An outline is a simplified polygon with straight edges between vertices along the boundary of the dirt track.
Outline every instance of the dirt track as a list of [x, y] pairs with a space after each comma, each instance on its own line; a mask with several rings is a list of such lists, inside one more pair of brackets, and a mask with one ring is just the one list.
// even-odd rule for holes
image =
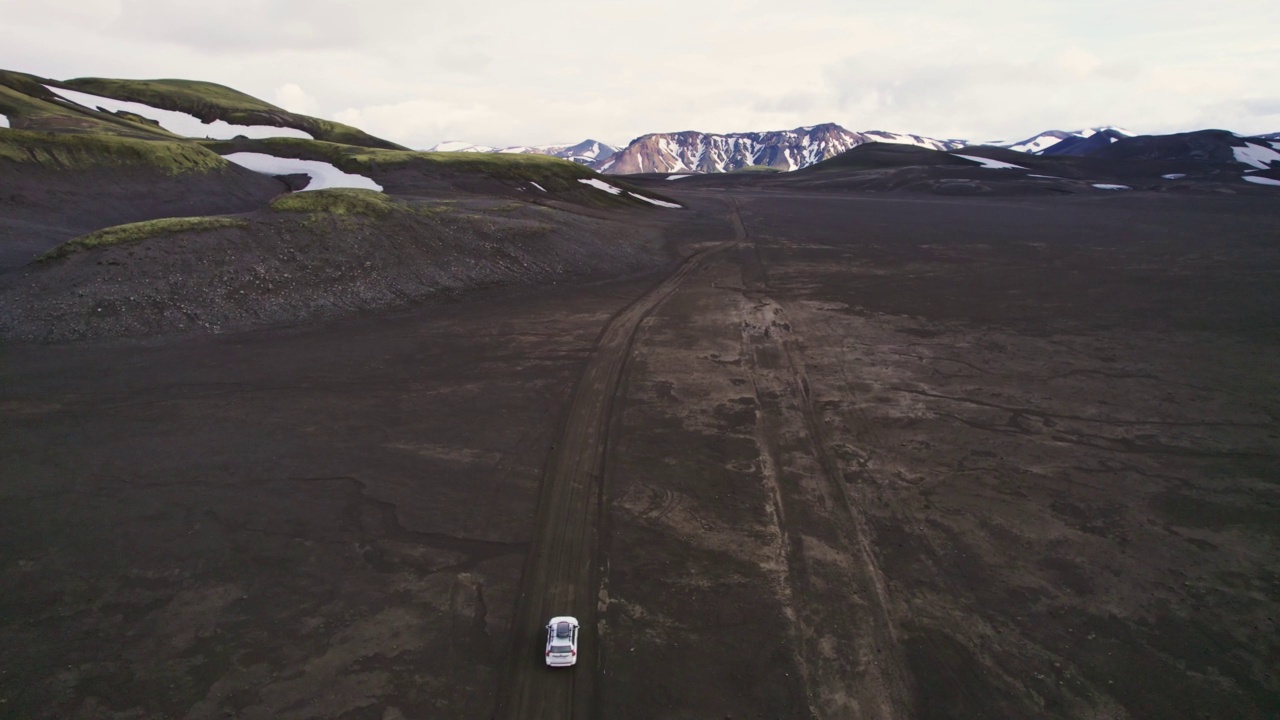
[[[572, 708], [576, 718], [1271, 717], [1280, 687], [1280, 574], [1280, 426], [1280, 221], [1273, 203], [1238, 197], [1142, 195], [1012, 200], [736, 191], [746, 240], [691, 264], [653, 291], [665, 274], [430, 305], [318, 326], [169, 341], [0, 348], [0, 584], [0, 716], [83, 718], [479, 718]], [[565, 610], [584, 619], [584, 655], [577, 669], [553, 674], [540, 664], [542, 623]], [[670, 237], [707, 246], [728, 238], [723, 195], [693, 192]], [[544, 535], [556, 513], [578, 512], [576, 533]]]
[[[598, 531], [602, 481], [610, 414], [620, 377], [641, 322], [710, 257], [743, 240], [746, 233], [736, 213], [732, 216], [735, 238], [700, 250], [688, 258], [664, 281], [616, 315], [605, 328], [577, 385], [540, 489], [535, 535], [526, 563], [513, 625], [514, 643], [511, 666], [499, 700], [502, 716], [514, 718], [593, 718], [593, 676], [597, 669], [596, 605], [608, 600], [599, 593], [599, 574], [596, 535]], [[545, 637], [542, 629], [547, 619], [557, 615], [574, 615], [583, 627], [577, 671], [553, 670], [529, 661], [541, 651]]]

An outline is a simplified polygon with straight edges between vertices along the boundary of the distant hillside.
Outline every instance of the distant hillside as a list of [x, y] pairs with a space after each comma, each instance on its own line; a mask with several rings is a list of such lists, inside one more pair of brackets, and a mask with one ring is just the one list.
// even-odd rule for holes
[[1103, 126], [1072, 131], [1049, 130], [1015, 143], [996, 142], [990, 144], [1012, 150], [1033, 154], [1074, 154], [1068, 150], [1076, 146], [1081, 142], [1093, 139], [1097, 136], [1095, 143], [1110, 142], [1112, 138], [1132, 137], [1135, 133], [1111, 126]]
[[597, 141], [589, 139], [574, 145], [513, 146], [499, 148], [453, 141], [442, 142], [430, 148], [428, 152], [465, 152], [519, 154], [539, 154], [569, 160], [580, 164], [591, 165], [612, 156], [619, 148]]

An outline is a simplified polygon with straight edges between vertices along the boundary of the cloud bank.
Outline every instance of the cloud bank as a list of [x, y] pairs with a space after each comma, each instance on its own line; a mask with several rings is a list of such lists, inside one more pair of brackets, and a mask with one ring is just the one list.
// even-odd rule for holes
[[293, 110], [339, 120], [414, 148], [454, 139], [495, 146], [577, 141], [589, 137], [620, 144], [642, 133], [693, 129], [716, 132], [775, 129], [833, 121], [855, 130], [877, 129], [975, 140], [1020, 139], [1045, 129], [1114, 124], [1142, 133], [1215, 127], [1256, 134], [1280, 130], [1280, 46], [1266, 29], [1280, 26], [1280, 4], [1267, 0], [1076, 2], [992, 0], [979, 5], [933, 0], [871, 8], [845, 2], [815, 2], [793, 7], [752, 0], [653, 1], [639, 6], [559, 0], [535, 3], [486, 0], [450, 4], [376, 0], [355, 4], [338, 0], [231, 0], [196, 6], [162, 0], [0, 0], [5, 67], [51, 77], [182, 77], [223, 83]]

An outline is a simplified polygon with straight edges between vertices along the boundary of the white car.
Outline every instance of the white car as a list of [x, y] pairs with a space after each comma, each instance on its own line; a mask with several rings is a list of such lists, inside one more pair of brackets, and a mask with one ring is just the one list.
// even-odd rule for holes
[[565, 667], [575, 665], [577, 660], [579, 629], [579, 623], [576, 618], [569, 616], [558, 616], [552, 618], [546, 626], [547, 632], [545, 658], [547, 666], [556, 667]]

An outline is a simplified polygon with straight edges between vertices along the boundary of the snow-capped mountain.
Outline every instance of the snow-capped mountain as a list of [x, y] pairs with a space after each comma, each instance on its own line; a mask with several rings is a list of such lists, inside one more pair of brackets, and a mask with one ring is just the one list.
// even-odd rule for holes
[[521, 146], [514, 146], [495, 150], [502, 153], [526, 153], [548, 155], [588, 165], [607, 158], [617, 152], [618, 148], [598, 141], [589, 139], [575, 145]]
[[716, 134], [693, 131], [649, 134], [639, 137], [611, 157], [595, 163], [591, 167], [603, 173], [615, 174], [689, 172], [712, 173], [733, 171], [750, 166], [766, 166], [788, 171], [805, 167], [835, 156], [861, 144], [876, 142], [907, 144], [939, 150], [957, 149], [966, 145], [963, 141], [945, 140], [879, 131], [853, 132], [833, 123], [779, 131]]
[[441, 142], [427, 150], [431, 152], [469, 152], [492, 153], [535, 154], [552, 156], [587, 165], [612, 156], [619, 149], [605, 143], [589, 139], [573, 145], [513, 146], [499, 148], [456, 141]]
[[1132, 137], [1136, 134], [1120, 128], [1111, 126], [1102, 126], [1083, 130], [1069, 131], [1051, 130], [1043, 132], [1019, 142], [1013, 143], [994, 142], [989, 144], [1031, 154], [1086, 154], [1088, 153], [1064, 152], [1073, 148], [1083, 148], [1087, 146], [1080, 141], [1093, 139], [1087, 144], [1088, 148], [1100, 147], [1104, 143], [1110, 143], [1122, 138]]
[[500, 151], [496, 148], [482, 145], [475, 145], [459, 141], [444, 141], [431, 147], [426, 150], [428, 152], [478, 152], [487, 153]]

